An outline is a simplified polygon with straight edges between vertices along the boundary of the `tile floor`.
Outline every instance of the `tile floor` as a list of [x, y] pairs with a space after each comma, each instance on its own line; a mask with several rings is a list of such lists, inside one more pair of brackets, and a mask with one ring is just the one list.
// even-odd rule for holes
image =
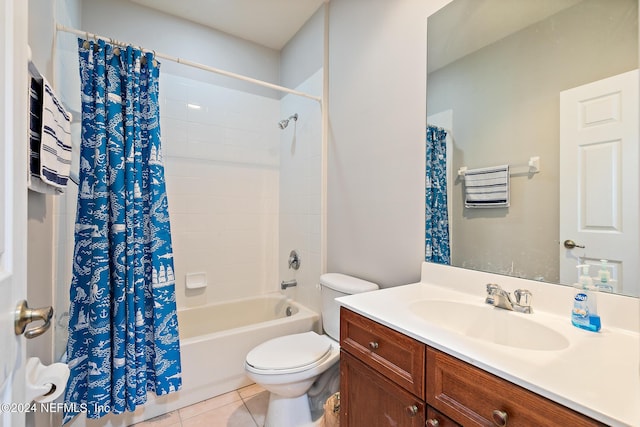
[[256, 383], [249, 386], [212, 398], [134, 425], [137, 427], [263, 427], [269, 397], [269, 393]]

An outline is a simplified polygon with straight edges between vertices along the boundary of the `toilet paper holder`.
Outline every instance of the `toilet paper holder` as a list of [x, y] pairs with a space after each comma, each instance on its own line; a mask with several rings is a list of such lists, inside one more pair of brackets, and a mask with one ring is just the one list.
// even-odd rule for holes
[[[18, 303], [15, 312], [14, 329], [15, 335], [20, 335], [24, 333], [25, 338], [30, 339], [40, 336], [49, 329], [54, 310], [51, 306], [33, 309], [28, 308], [27, 301], [23, 300]], [[44, 323], [38, 327], [29, 329], [25, 332], [27, 324], [37, 321], [43, 321]]]

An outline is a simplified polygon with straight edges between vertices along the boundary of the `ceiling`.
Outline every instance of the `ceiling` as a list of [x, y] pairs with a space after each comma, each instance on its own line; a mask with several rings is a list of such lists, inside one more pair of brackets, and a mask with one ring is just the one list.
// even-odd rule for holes
[[509, 35], [547, 18], [561, 11], [578, 3], [583, 0], [458, 0], [450, 3], [428, 19], [428, 72], [436, 70], [483, 47], [487, 46]]
[[286, 44], [326, 0], [179, 0], [129, 0], [138, 4], [198, 23], [249, 41], [280, 51]]

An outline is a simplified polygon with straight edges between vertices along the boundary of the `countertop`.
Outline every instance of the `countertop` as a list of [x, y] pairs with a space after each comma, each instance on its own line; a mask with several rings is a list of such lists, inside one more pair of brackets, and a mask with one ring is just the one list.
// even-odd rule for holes
[[432, 283], [425, 283], [424, 278], [422, 282], [348, 296], [336, 299], [343, 306], [426, 344], [586, 415], [612, 426], [640, 426], [640, 335], [637, 331], [607, 326], [605, 318], [601, 332], [595, 333], [572, 327], [568, 311], [565, 316], [537, 310], [533, 301], [534, 313], [527, 314], [505, 311], [507, 316], [525, 316], [554, 330], [568, 339], [569, 345], [560, 350], [544, 351], [509, 347], [472, 338], [449, 330], [420, 318], [410, 307], [412, 303], [422, 300], [447, 300], [483, 306], [490, 310], [502, 310], [485, 305], [482, 292], [471, 293]]

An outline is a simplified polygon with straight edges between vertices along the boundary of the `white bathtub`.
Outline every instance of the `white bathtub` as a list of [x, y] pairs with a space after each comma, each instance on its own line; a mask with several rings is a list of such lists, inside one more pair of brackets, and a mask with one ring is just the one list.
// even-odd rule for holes
[[[88, 420], [82, 414], [69, 425], [74, 427], [89, 426], [125, 426], [151, 418], [245, 386], [253, 383], [245, 376], [244, 365], [246, 355], [253, 347], [269, 339], [279, 336], [318, 329], [319, 319], [318, 314], [278, 293], [274, 293], [195, 308], [179, 310], [178, 317], [181, 340], [182, 390], [159, 398], [150, 392], [147, 403], [133, 413], [127, 413], [116, 416], [108, 415], [98, 420]], [[292, 314], [287, 316], [287, 310]]]

